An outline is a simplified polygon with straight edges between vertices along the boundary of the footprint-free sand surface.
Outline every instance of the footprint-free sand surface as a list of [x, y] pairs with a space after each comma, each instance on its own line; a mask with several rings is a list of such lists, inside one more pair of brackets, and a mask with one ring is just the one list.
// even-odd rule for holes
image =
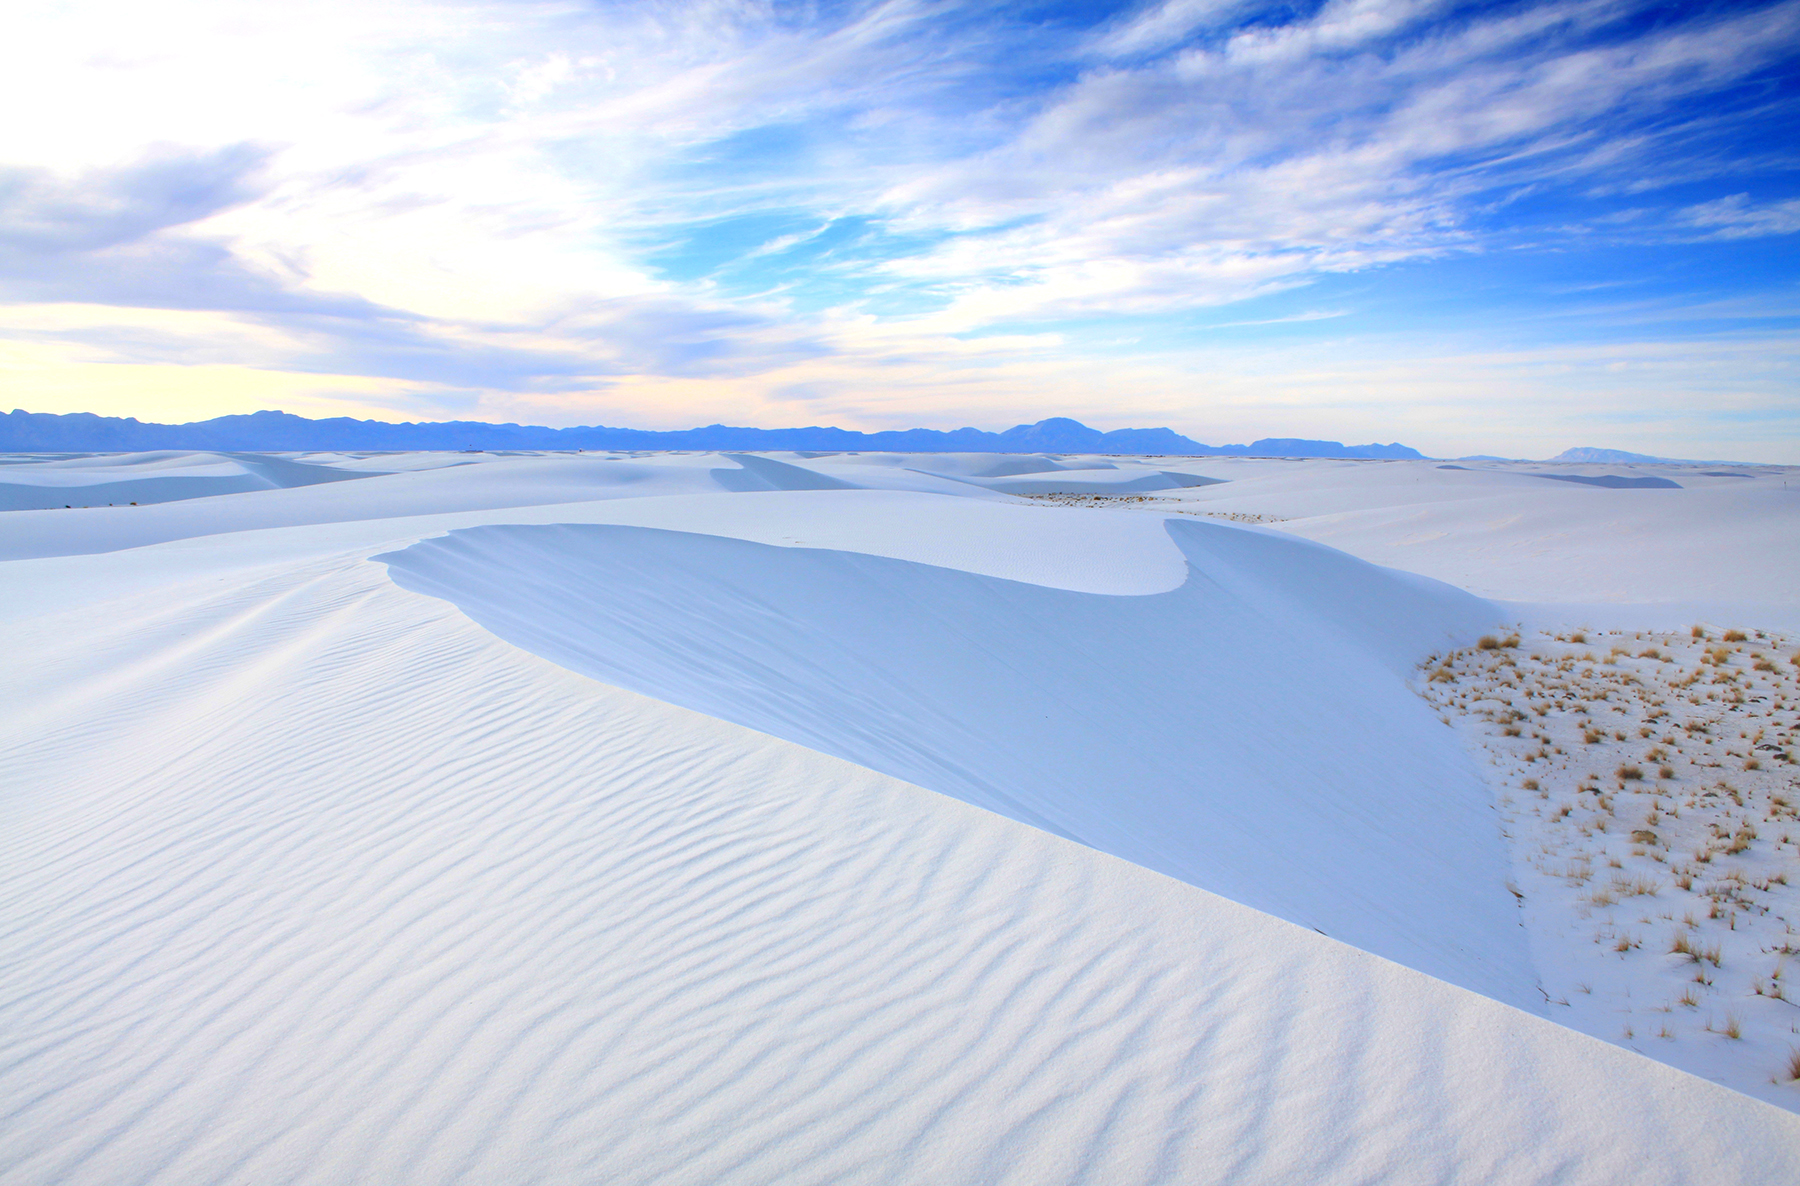
[[[1728, 481], [1643, 466], [1675, 486], [1607, 486], [1403, 463], [865, 455], [184, 455], [6, 460], [0, 483], [21, 508], [0, 515], [0, 769], [0, 1181], [11, 1182], [1786, 1182], [1800, 1176], [1800, 1087], [1774, 1081], [1747, 1095], [1733, 1062], [1690, 1064], [1577, 1031], [1549, 998], [1563, 964], [1517, 896], [1517, 818], [1485, 719], [1447, 729], [1421, 663], [1471, 651], [1480, 635], [1579, 613], [1593, 632], [1706, 611], [1770, 631], [1791, 614], [1795, 506], [1778, 469]], [[1703, 553], [1677, 577], [1651, 583], [1616, 563], [1601, 579], [1572, 538], [1531, 535], [1556, 514], [1603, 552], [1636, 530]], [[50, 488], [89, 499], [33, 509]], [[1792, 768], [1766, 754], [1771, 791]]]

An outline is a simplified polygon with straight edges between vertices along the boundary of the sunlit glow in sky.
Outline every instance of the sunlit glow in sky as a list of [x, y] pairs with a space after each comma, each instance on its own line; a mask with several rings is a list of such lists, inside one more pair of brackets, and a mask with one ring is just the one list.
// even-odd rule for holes
[[9, 406], [181, 420], [275, 406], [299, 414], [669, 427], [703, 424], [988, 427], [1066, 414], [1103, 428], [1168, 425], [1211, 444], [1272, 435], [1403, 441], [1432, 452], [1539, 456], [1581, 443], [1670, 455], [1800, 460], [1800, 3], [1661, 4], [1622, 0], [1053, 3], [612, 3], [349, 0], [26, 3], [10, 7], [0, 53], [0, 355]]

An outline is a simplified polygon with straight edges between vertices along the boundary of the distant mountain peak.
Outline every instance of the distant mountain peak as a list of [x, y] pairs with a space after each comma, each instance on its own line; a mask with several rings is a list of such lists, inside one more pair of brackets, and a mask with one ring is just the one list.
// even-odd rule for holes
[[81, 412], [63, 415], [16, 410], [0, 419], [0, 450], [22, 452], [125, 452], [161, 449], [191, 449], [257, 452], [457, 450], [476, 449], [573, 450], [583, 449], [1067, 453], [1417, 459], [1423, 455], [1401, 444], [1347, 446], [1336, 441], [1270, 437], [1247, 445], [1208, 446], [1165, 427], [1100, 431], [1069, 417], [1052, 417], [997, 433], [971, 428], [950, 430], [914, 429], [866, 433], [830, 427], [767, 429], [713, 425], [689, 430], [657, 431], [596, 426], [561, 429], [470, 421], [395, 423], [341, 417], [313, 420], [272, 409], [173, 426]]
[[1673, 459], [1612, 449], [1589, 447], [1576, 447], [1565, 450], [1549, 461], [1563, 463], [1614, 464], [1668, 462]]
[[1759, 463], [1669, 458], [1611, 449], [1591, 447], [1574, 447], [1566, 450], [1548, 461], [1555, 463], [1586, 464], [1617, 464], [1650, 463], [1693, 465], [1746, 465]]

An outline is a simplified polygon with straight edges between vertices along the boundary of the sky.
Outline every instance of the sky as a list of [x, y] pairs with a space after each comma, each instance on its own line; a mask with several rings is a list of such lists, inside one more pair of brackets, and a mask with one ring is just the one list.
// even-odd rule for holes
[[0, 403], [173, 422], [274, 407], [302, 415], [678, 428], [698, 425], [989, 428], [1066, 414], [1103, 429], [1167, 425], [1212, 445], [1278, 435], [1406, 443], [1436, 455], [1547, 456], [1574, 445], [1800, 464], [1800, 0], [1742, 3], [1156, 0], [1146, 3], [851, 3], [240, 0], [13, 2], [0, 60]]

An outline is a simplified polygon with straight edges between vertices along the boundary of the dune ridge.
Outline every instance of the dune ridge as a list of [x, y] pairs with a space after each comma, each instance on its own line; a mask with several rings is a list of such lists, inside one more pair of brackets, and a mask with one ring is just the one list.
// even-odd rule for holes
[[1120, 598], [1070, 592], [880, 557], [615, 526], [477, 526], [380, 556], [402, 586], [448, 599], [497, 635], [580, 672], [833, 754], [1169, 874], [1524, 1008], [1541, 1006], [1518, 930], [1489, 793], [1453, 737], [1404, 683], [1423, 654], [1496, 624], [1497, 610], [1452, 588], [1389, 573], [1307, 542], [1202, 522], [1164, 525], [1190, 566], [1187, 582], [1164, 594]]
[[5, 723], [1, 754], [27, 793], [10, 797], [0, 872], [0, 938], [8, 970], [0, 1011], [0, 1125], [8, 1183], [537, 1182], [1317, 1182], [1782, 1180], [1800, 1169], [1800, 1120], [1117, 859], [791, 744], [593, 682], [496, 640], [443, 602], [395, 589], [380, 567], [341, 557], [221, 588], [215, 581], [145, 597], [76, 635], [58, 614], [7, 626], [4, 641], [32, 659], [0, 673], [9, 702], [35, 706]]

